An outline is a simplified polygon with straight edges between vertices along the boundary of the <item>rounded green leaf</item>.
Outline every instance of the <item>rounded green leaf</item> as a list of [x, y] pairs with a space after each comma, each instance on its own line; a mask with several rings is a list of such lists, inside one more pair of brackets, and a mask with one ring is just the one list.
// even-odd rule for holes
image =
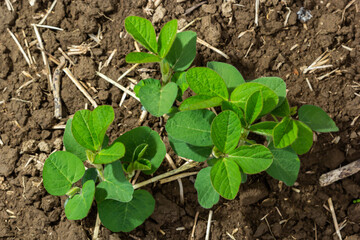
[[197, 95], [186, 98], [179, 107], [180, 112], [181, 111], [194, 110], [201, 109], [205, 109], [213, 107], [220, 106], [223, 101], [223, 99], [219, 97], [215, 97], [203, 95]]
[[250, 82], [256, 82], [262, 84], [266, 86], [272, 90], [276, 93], [279, 99], [278, 106], [283, 103], [283, 102], [286, 98], [286, 84], [284, 80], [278, 77], [261, 77]]
[[110, 125], [114, 120], [115, 116], [114, 111], [112, 107], [108, 105], [101, 105], [103, 106], [99, 106], [92, 111], [90, 115], [89, 122], [90, 129], [93, 134], [94, 135], [95, 135], [100, 145], [99, 145], [97, 149], [102, 145], [107, 130]]
[[272, 164], [266, 171], [269, 175], [276, 179], [284, 182], [288, 186], [292, 186], [295, 182], [297, 178], [299, 172], [300, 166], [300, 161], [297, 155], [294, 151], [290, 146], [282, 149], [275, 148], [271, 142], [268, 147], [272, 153], [274, 157]]
[[144, 190], [135, 190], [133, 198], [130, 202], [125, 203], [113, 200], [106, 200], [98, 204], [98, 210], [100, 219], [103, 225], [107, 228], [113, 232], [129, 232], [134, 229], [138, 226], [142, 224], [153, 212], [155, 207], [155, 201], [150, 193]]
[[95, 185], [94, 181], [90, 180], [88, 180], [83, 186], [80, 194], [77, 194], [68, 201], [65, 207], [65, 213], [66, 217], [70, 220], [79, 220], [87, 216], [92, 204], [94, 198], [95, 190]]
[[172, 148], [178, 156], [179, 156], [199, 162], [202, 162], [208, 159], [212, 151], [212, 147], [206, 147], [196, 146], [177, 140], [173, 139], [170, 135], [168, 136], [170, 144]]
[[189, 31], [185, 31], [183, 32], [177, 33], [174, 41], [170, 50], [166, 56], [165, 58], [166, 60], [170, 65], [172, 69], [176, 72], [180, 71], [184, 71], [188, 68], [189, 68], [193, 61], [194, 61], [196, 54], [196, 42], [197, 36], [195, 32]]
[[139, 97], [142, 103], [146, 110], [150, 112], [153, 116], [159, 117], [167, 113], [168, 113], [174, 102], [177, 96], [178, 88], [176, 84], [171, 82], [162, 87], [157, 83], [151, 84], [147, 84], [140, 88], [139, 93]]
[[83, 162], [87, 160], [86, 152], [86, 148], [79, 144], [75, 139], [72, 133], [71, 129], [72, 119], [69, 119], [66, 124], [65, 130], [64, 132], [63, 141], [66, 151], [70, 152], [74, 154], [82, 160]]
[[100, 144], [97, 138], [93, 132], [91, 131], [91, 127], [89, 126], [89, 122], [91, 111], [89, 110], [80, 110], [75, 113], [72, 121], [72, 125], [71, 127], [72, 133], [76, 141], [82, 146], [87, 149], [89, 149], [93, 151], [96, 151], [98, 146], [100, 146]]
[[254, 174], [259, 173], [265, 170], [272, 164], [273, 160], [273, 156], [269, 149], [262, 145], [256, 145], [244, 145], [239, 147], [228, 154], [227, 158], [235, 161], [246, 174]]
[[213, 70], [218, 73], [225, 82], [226, 85], [229, 92], [230, 93], [238, 86], [246, 82], [241, 74], [233, 65], [221, 62], [212, 61], [207, 63], [207, 67]]
[[261, 91], [262, 92], [263, 102], [263, 108], [261, 112], [260, 116], [262, 116], [268, 113], [274, 109], [277, 105], [279, 100], [277, 94], [272, 90], [266, 86], [262, 84], [254, 82], [250, 82], [241, 85], [236, 88], [232, 93], [230, 97], [231, 102], [235, 104], [244, 110], [245, 108], [246, 102], [250, 95], [257, 91]]
[[114, 119], [114, 112], [112, 107], [104, 105], [98, 107], [92, 111], [86, 110], [81, 110], [76, 112], [73, 118], [71, 127], [72, 133], [77, 142], [82, 146], [89, 150], [96, 151], [100, 148], [103, 142], [107, 128], [108, 128]]
[[220, 76], [220, 75], [213, 70], [209, 68], [201, 67], [196, 67], [188, 70], [186, 74], [186, 79], [189, 84], [190, 88], [196, 93], [200, 95], [203, 95], [215, 97], [220, 97], [224, 99], [224, 100], [228, 100], [229, 96], [228, 91], [226, 85], [224, 81]]
[[173, 138], [180, 141], [196, 146], [213, 146], [210, 133], [211, 131], [211, 123], [215, 116], [215, 114], [208, 110], [194, 110], [192, 111], [186, 111], [177, 113], [171, 118], [167, 121], [166, 128], [167, 133]]
[[162, 162], [166, 154], [166, 150], [165, 146], [157, 132], [152, 130], [148, 127], [142, 126], [144, 127], [139, 127], [131, 130], [125, 133], [115, 140], [115, 142], [122, 142], [125, 146], [126, 151], [124, 156], [121, 161], [130, 163], [133, 158], [133, 154], [137, 147], [142, 144], [147, 144], [148, 146], [145, 152], [141, 157], [148, 160], [151, 162], [152, 166], [151, 170], [143, 172], [146, 174], [151, 174], [155, 172], [158, 168]]
[[101, 150], [96, 156], [94, 162], [96, 164], [107, 164], [115, 161], [118, 160], [124, 156], [125, 152], [125, 148], [123, 144], [119, 142], [114, 142], [113, 144], [109, 146], [102, 149]]
[[161, 58], [155, 55], [149, 53], [139, 52], [132, 52], [128, 54], [127, 54], [125, 59], [127, 63], [147, 63], [160, 62], [161, 60]]
[[211, 176], [210, 178], [211, 167], [206, 167], [199, 171], [197, 175], [196, 180], [194, 186], [197, 191], [199, 204], [203, 207], [208, 209], [210, 208], [219, 201], [219, 195], [215, 190], [211, 183]]
[[250, 126], [249, 130], [257, 134], [263, 135], [266, 136], [271, 136], [273, 135], [273, 131], [274, 127], [278, 124], [276, 122], [266, 121], [264, 122], [257, 123], [255, 124]]
[[290, 114], [290, 107], [287, 99], [286, 99], [281, 103], [283, 104], [278, 105], [278, 107], [274, 109], [271, 113], [272, 114], [276, 116], [283, 117], [288, 117], [292, 116]]
[[298, 128], [298, 136], [295, 141], [291, 144], [291, 146], [295, 151], [296, 153], [300, 155], [305, 153], [309, 151], [310, 150], [313, 143], [313, 132], [307, 125], [302, 122], [298, 121], [295, 121], [296, 124]]
[[245, 106], [245, 119], [248, 124], [250, 124], [254, 122], [257, 119], [261, 112], [263, 108], [263, 100], [261, 91], [257, 91], [250, 95], [250, 96], [247, 100]]
[[164, 58], [168, 53], [169, 52], [174, 41], [177, 33], [178, 24], [176, 19], [175, 19], [166, 23], [161, 30], [159, 35], [158, 42], [158, 53], [161, 58]]
[[134, 16], [130, 16], [125, 19], [125, 27], [128, 33], [137, 41], [147, 49], [153, 53], [157, 53], [157, 49], [156, 34], [151, 22], [148, 20], [140, 17]]
[[95, 182], [96, 184], [98, 177], [98, 170], [95, 168], [90, 168], [86, 169], [85, 173], [82, 178], [81, 181], [82, 185], [83, 185], [89, 180], [91, 180]]
[[140, 88], [146, 85], [158, 85], [160, 89], [161, 88], [161, 84], [159, 80], [150, 78], [146, 79], [139, 81], [137, 85], [134, 88], [134, 93], [135, 93], [138, 98], [139, 96], [139, 94]]
[[282, 148], [286, 147], [290, 145], [295, 141], [298, 136], [298, 128], [294, 120], [293, 120], [288, 117], [286, 117], [274, 127], [273, 132], [273, 136], [274, 146], [277, 148]]
[[85, 172], [85, 168], [81, 160], [75, 155], [69, 152], [57, 151], [49, 156], [49, 158], [45, 161], [43, 171], [43, 182], [44, 186], [48, 193], [52, 195], [59, 196], [64, 195], [70, 190], [72, 185], [76, 182], [81, 179]]
[[313, 131], [322, 132], [334, 132], [339, 131], [339, 130], [335, 123], [326, 113], [326, 112], [319, 107], [312, 105], [303, 105], [299, 110], [298, 112], [299, 120], [303, 122], [310, 127]]
[[210, 175], [212, 184], [215, 190], [223, 197], [230, 200], [234, 199], [238, 193], [241, 182], [241, 175], [240, 170], [238, 166], [234, 161], [224, 158], [217, 161], [215, 165], [211, 169]]
[[211, 137], [214, 144], [221, 152], [226, 153], [236, 148], [240, 139], [242, 129], [240, 121], [235, 112], [226, 110], [228, 111], [224, 111], [214, 118], [211, 127]]
[[120, 161], [116, 161], [110, 164], [107, 164], [104, 170], [104, 180], [99, 183], [96, 188], [96, 201], [99, 203], [107, 199], [111, 199], [123, 202], [128, 202], [132, 200], [134, 190], [132, 185], [126, 178], [121, 165]]

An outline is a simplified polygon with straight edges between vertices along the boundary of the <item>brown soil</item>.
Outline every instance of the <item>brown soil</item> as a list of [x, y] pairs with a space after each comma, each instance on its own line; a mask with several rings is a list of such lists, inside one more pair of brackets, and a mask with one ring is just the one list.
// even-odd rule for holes
[[[167, 21], [176, 18], [184, 25], [198, 17], [202, 18], [189, 28], [197, 32], [199, 37], [231, 56], [229, 60], [199, 44], [198, 53], [194, 65], [203, 66], [209, 61], [223, 61], [235, 65], [247, 80], [263, 76], [279, 76], [285, 80], [289, 89], [288, 96], [291, 104], [298, 106], [306, 103], [321, 106], [336, 122], [341, 132], [330, 134], [319, 134], [311, 152], [301, 157], [301, 171], [295, 187], [288, 187], [264, 174], [251, 176], [246, 184], [242, 185], [238, 197], [233, 201], [222, 200], [215, 206], [211, 231], [211, 239], [230, 239], [229, 233], [236, 239], [306, 239], [336, 239], [331, 214], [324, 207], [331, 196], [339, 223], [346, 222], [341, 232], [348, 240], [360, 239], [360, 205], [351, 203], [353, 199], [360, 198], [360, 175], [358, 174], [323, 188], [318, 185], [319, 175], [360, 158], [360, 120], [354, 120], [360, 113], [360, 99], [352, 86], [360, 79], [360, 3], [356, 2], [346, 11], [342, 22], [342, 12], [346, 5], [344, 0], [306, 1], [283, 0], [261, 1], [258, 27], [239, 38], [241, 32], [254, 28], [254, 0], [243, 0], [232, 5], [232, 11], [228, 12], [221, 0], [211, 0], [189, 14], [183, 15], [186, 10], [201, 1], [175, 1], [163, 0], [164, 17], [157, 20], [157, 30]], [[42, 186], [41, 174], [43, 162], [53, 150], [62, 149], [62, 130], [54, 130], [53, 126], [62, 122], [54, 118], [52, 93], [45, 74], [40, 51], [33, 45], [30, 50], [37, 64], [36, 70], [29, 67], [6, 29], [10, 29], [24, 44], [23, 29], [29, 43], [37, 38], [30, 24], [39, 22], [35, 17], [45, 13], [52, 2], [37, 0], [35, 6], [30, 7], [27, 0], [13, 2], [15, 13], [9, 12], [3, 2], [0, 11], [0, 137], [4, 144], [0, 148], [0, 239], [84, 239], [91, 238], [96, 215], [95, 206], [87, 218], [81, 221], [68, 221], [63, 212], [64, 198], [49, 196]], [[124, 33], [124, 17], [131, 15], [146, 16], [143, 11], [148, 1], [84, 0], [80, 1], [58, 0], [55, 8], [44, 24], [63, 28], [64, 31], [40, 29], [47, 52], [57, 58], [61, 56], [58, 46], [65, 50], [72, 45], [92, 42], [88, 34], [96, 34], [100, 25], [103, 35], [100, 45], [94, 47], [84, 55], [71, 57], [76, 64], [71, 69], [75, 76], [84, 83], [91, 95], [99, 105], [108, 104], [115, 108], [116, 120], [109, 132], [111, 139], [135, 127], [140, 114], [140, 104], [128, 97], [121, 108], [118, 104], [123, 96], [121, 91], [95, 75], [100, 62], [104, 63], [113, 49], [117, 51], [109, 66], [102, 69], [102, 73], [115, 80], [130, 67], [124, 60], [126, 54], [134, 50], [133, 39]], [[141, 226], [130, 233], [113, 233], [102, 227], [100, 233], [101, 239], [189, 239], [196, 211], [200, 212], [194, 239], [204, 239], [208, 212], [199, 206], [192, 178], [184, 179], [185, 205], [179, 205], [178, 188], [177, 182], [146, 187], [156, 198], [156, 208], [154, 214]], [[64, 120], [90, 103], [67, 77], [63, 76], [61, 87]], [[303, 74], [303, 69], [308, 66], [327, 49], [330, 51], [329, 62], [333, 67]], [[311, 11], [313, 18], [306, 23], [307, 29], [297, 19], [296, 12], [303, 6]], [[156, 118], [149, 116], [143, 124], [160, 131], [161, 125]], [[25, 76], [21, 71], [28, 71], [35, 80], [17, 92], [18, 88], [31, 79]], [[320, 81], [316, 78], [335, 69], [339, 70]], [[138, 79], [145, 74], [136, 70], [128, 75]], [[158, 172], [165, 171], [170, 168], [166, 163]], [[126, 86], [130, 83], [124, 78], [121, 83]], [[290, 9], [288, 24], [283, 26]], [[309, 88], [306, 79], [312, 84], [313, 92]], [[56, 66], [51, 62], [50, 66], [53, 72]], [[160, 8], [154, 15], [161, 16]], [[179, 226], [185, 229], [176, 231]]]

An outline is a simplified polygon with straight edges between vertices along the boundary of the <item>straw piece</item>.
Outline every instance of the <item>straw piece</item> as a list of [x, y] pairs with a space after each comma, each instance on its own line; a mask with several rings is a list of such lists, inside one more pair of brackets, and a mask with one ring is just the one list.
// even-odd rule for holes
[[51, 88], [53, 88], [53, 84], [52, 79], [51, 72], [47, 57], [45, 51], [45, 50], [40, 34], [36, 25], [37, 24], [32, 24], [33, 28], [34, 28], [35, 34], [37, 38], [40, 48], [43, 60], [43, 62], [46, 68], [46, 73], [48, 77], [48, 78]]
[[342, 238], [339, 228], [335, 212], [332, 200], [330, 197], [328, 200], [328, 202], [332, 216], [336, 233], [340, 240], [342, 240]]
[[54, 30], [63, 31], [63, 29], [61, 28], [56, 27], [47, 25], [37, 24], [36, 25], [37, 27], [46, 28]]
[[79, 82], [74, 76], [71, 71], [67, 68], [64, 68], [63, 70], [66, 74], [72, 81], [76, 86], [84, 95], [89, 101], [93, 106], [95, 109], [98, 106], [96, 102], [94, 100], [86, 90]]
[[138, 65], [139, 67], [139, 64], [136, 64], [134, 65], [122, 74], [117, 80], [118, 83], [122, 78], [123, 78], [129, 73], [134, 70]]
[[343, 179], [352, 175], [360, 171], [360, 159], [357, 160], [346, 165], [342, 167], [331, 171], [327, 173], [321, 175], [319, 179], [319, 183], [321, 187], [327, 186], [339, 180]]
[[198, 43], [203, 45], [211, 49], [222, 56], [227, 59], [230, 59], [230, 57], [218, 49], [212, 46], [203, 40], [199, 38], [197, 38], [197, 41]]
[[61, 103], [60, 90], [61, 72], [62, 67], [66, 64], [64, 56], [60, 57], [60, 63], [57, 67], [54, 72], [53, 79], [53, 87], [54, 105], [54, 114], [55, 118], [60, 119], [62, 118], [62, 108]]
[[207, 225], [205, 240], [209, 240], [210, 235], [210, 231], [211, 223], [213, 212], [214, 211], [210, 210], [209, 213]]
[[117, 87], [128, 94], [129, 95], [136, 99], [136, 100], [140, 102], [140, 100], [135, 94], [118, 83], [111, 79], [105, 75], [99, 72], [96, 72], [96, 74], [105, 80]]
[[260, 0], [255, 0], [255, 23], [257, 27], [258, 25], [258, 20], [259, 12], [259, 8]]
[[52, 4], [47, 12], [43, 18], [38, 24], [42, 25], [45, 21], [55, 6], [57, 2], [57, 0], [55, 0]]
[[7, 30], [15, 42], [18, 47], [20, 51], [23, 55], [25, 59], [29, 66], [31, 66], [31, 63], [28, 57], [22, 47], [15, 35], [11, 32], [9, 28], [7, 28]]

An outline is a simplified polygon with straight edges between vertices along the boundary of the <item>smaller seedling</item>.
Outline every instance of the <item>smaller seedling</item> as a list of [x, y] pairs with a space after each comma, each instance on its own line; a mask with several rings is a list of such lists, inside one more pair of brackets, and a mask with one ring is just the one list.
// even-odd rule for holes
[[162, 78], [159, 80], [150, 78], [140, 81], [137, 85], [134, 90], [136, 94], [140, 99], [143, 106], [153, 115], [159, 117], [169, 112], [174, 103], [175, 99], [182, 100], [182, 94], [188, 87], [185, 79], [185, 75], [184, 71], [190, 66], [194, 59], [196, 54], [196, 33], [191, 31], [181, 32], [177, 33], [177, 19], [167, 22], [161, 30], [156, 42], [156, 34], [151, 22], [146, 19], [135, 16], [130, 16], [125, 19], [125, 27], [128, 33], [138, 42], [151, 53], [141, 52], [135, 52], [129, 53], [126, 57], [126, 62], [131, 63], [144, 63], [159, 62]]
[[[108, 146], [109, 139], [106, 135], [106, 131], [114, 119], [114, 112], [111, 106], [101, 106], [92, 111], [85, 110], [77, 111], [72, 119], [68, 120], [64, 135], [64, 145], [67, 151], [58, 151], [50, 155], [45, 162], [43, 172], [43, 181], [45, 189], [51, 194], [56, 196], [67, 195], [68, 199], [65, 204], [65, 213], [68, 219], [77, 220], [86, 217], [95, 198], [100, 219], [104, 226], [114, 232], [122, 231], [127, 232], [132, 230], [144, 222], [152, 213], [154, 209], [155, 201], [149, 192], [142, 190], [135, 190], [129, 180], [137, 169], [147, 174], [153, 174], [161, 164], [166, 152], [165, 146], [157, 132], [153, 131], [147, 127], [138, 127], [122, 135]], [[85, 162], [92, 167], [85, 169], [84, 164]]]

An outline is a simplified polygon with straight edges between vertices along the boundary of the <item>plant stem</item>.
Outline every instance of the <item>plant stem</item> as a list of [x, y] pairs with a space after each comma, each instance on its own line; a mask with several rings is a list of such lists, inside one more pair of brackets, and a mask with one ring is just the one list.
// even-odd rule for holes
[[94, 231], [93, 235], [92, 240], [97, 240], [98, 238], [99, 230], [101, 222], [99, 217], [99, 213], [97, 212], [96, 222], [95, 224]]
[[133, 186], [134, 189], [137, 189], [151, 183], [153, 183], [162, 179], [176, 174], [187, 170], [194, 167], [198, 166], [201, 163], [197, 162], [190, 162], [192, 163], [187, 163], [176, 169], [165, 173], [152, 178], [134, 185]]
[[82, 190], [78, 187], [74, 187], [70, 189], [66, 194], [70, 199], [76, 194]]
[[170, 67], [169, 63], [164, 60], [163, 59], [160, 63], [160, 68], [162, 76], [162, 85], [165, 85], [170, 81], [173, 71]]

